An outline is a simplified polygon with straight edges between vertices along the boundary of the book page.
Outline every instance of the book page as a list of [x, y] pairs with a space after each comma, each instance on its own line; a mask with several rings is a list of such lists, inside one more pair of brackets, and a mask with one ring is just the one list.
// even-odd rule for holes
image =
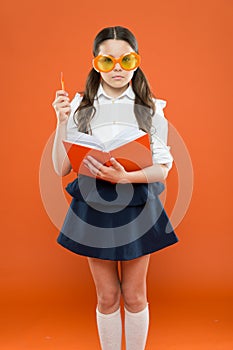
[[66, 140], [64, 141], [70, 142], [74, 144], [80, 145], [95, 149], [102, 150], [102, 152], [105, 148], [105, 146], [96, 136], [84, 133], [77, 131], [76, 135], [74, 140]]
[[115, 139], [109, 140], [110, 141], [104, 143], [104, 147], [106, 152], [108, 152], [129, 142], [135, 140], [140, 137], [146, 134], [145, 132], [141, 130], [136, 127], [135, 128], [131, 126], [130, 127], [126, 127], [123, 131], [119, 132], [114, 138]]
[[77, 132], [75, 139], [71, 141], [69, 140], [64, 140], [66, 141], [75, 144], [88, 147], [91, 148], [108, 152], [112, 150], [130, 142], [146, 134], [145, 132], [139, 129], [137, 128], [139, 127], [126, 126], [124, 130], [119, 132], [114, 138], [106, 142], [101, 142], [98, 137], [80, 132]]

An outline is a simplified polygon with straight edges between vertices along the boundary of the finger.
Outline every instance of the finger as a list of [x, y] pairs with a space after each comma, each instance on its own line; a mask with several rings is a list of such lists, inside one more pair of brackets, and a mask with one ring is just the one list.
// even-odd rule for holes
[[64, 90], [57, 90], [56, 93], [56, 98], [60, 96], [68, 96], [68, 93]]
[[117, 170], [121, 170], [125, 168], [118, 162], [117, 162], [115, 158], [111, 158], [110, 160], [112, 164], [112, 166]]
[[85, 167], [87, 167], [88, 168], [90, 172], [96, 176], [101, 176], [101, 171], [97, 168], [90, 162], [86, 159], [83, 160]]
[[60, 105], [65, 102], [67, 105], [70, 104], [69, 100], [65, 100], [64, 98], [60, 98], [56, 100], [52, 103], [52, 105], [55, 109], [60, 108]]
[[98, 161], [94, 158], [91, 156], [87, 156], [87, 158], [89, 161], [90, 162], [99, 170], [103, 167], [103, 164], [102, 163]]
[[64, 101], [62, 102], [61, 102], [58, 104], [57, 105], [58, 108], [67, 107], [71, 106], [70, 105], [69, 101]]
[[71, 112], [71, 108], [69, 107], [65, 107], [67, 108], [63, 108], [61, 111], [61, 112], [66, 114]]
[[70, 100], [68, 96], [60, 96], [56, 98], [54, 102], [54, 103], [58, 103], [66, 101], [69, 102]]
[[53, 108], [57, 111], [59, 111], [63, 108], [71, 108], [71, 106], [69, 102], [70, 101], [62, 101], [64, 102], [54, 103], [52, 104]]

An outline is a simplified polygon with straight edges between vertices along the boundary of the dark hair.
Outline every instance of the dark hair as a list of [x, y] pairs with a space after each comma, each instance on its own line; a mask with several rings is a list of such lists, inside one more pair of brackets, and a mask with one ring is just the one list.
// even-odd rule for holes
[[[138, 67], [132, 78], [132, 87], [135, 94], [134, 112], [140, 129], [141, 129], [149, 133], [151, 132], [152, 118], [155, 112], [155, 105], [152, 98], [153, 96], [150, 89], [149, 84], [142, 70]], [[90, 122], [96, 111], [93, 105], [95, 96], [96, 96], [100, 82], [100, 74], [93, 67], [88, 75], [85, 88], [81, 102], [74, 114], [74, 120], [78, 127], [79, 131], [87, 133], [91, 131]], [[122, 40], [127, 41], [133, 50], [138, 53], [138, 44], [134, 35], [126, 28], [119, 26], [114, 27], [107, 27], [100, 31], [95, 38], [93, 46], [93, 55], [97, 56], [99, 51], [99, 47], [102, 42], [109, 39]]]

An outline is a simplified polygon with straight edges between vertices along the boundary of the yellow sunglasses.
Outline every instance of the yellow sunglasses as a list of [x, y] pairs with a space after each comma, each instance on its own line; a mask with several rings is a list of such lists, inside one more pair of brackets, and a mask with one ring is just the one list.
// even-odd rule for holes
[[119, 58], [115, 58], [109, 55], [100, 55], [96, 56], [93, 60], [93, 65], [96, 70], [100, 72], [109, 72], [114, 69], [115, 65], [118, 63], [120, 64], [121, 68], [128, 71], [136, 69], [140, 64], [141, 60], [141, 57], [135, 52], [132, 52], [121, 55]]

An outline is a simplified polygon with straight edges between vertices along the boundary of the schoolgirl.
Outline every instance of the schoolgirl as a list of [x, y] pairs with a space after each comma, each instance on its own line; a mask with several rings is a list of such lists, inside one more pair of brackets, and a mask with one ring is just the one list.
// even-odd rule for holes
[[[72, 170], [62, 142], [63, 139], [75, 140], [77, 131], [92, 134], [105, 141], [115, 137], [123, 128], [136, 127], [150, 134], [153, 165], [143, 169], [129, 172], [112, 157], [110, 166], [106, 166], [89, 156], [83, 161], [93, 176], [78, 175], [76, 179], [67, 186], [68, 193], [73, 197], [62, 228], [57, 240], [60, 245], [77, 254], [86, 255], [96, 288], [97, 296], [96, 318], [101, 347], [104, 350], [120, 350], [122, 345], [122, 324], [120, 308], [121, 295], [124, 303], [124, 318], [126, 350], [145, 350], [149, 324], [149, 310], [147, 296], [146, 279], [150, 254], [173, 244], [178, 241], [158, 196], [165, 189], [162, 181], [166, 179], [173, 160], [167, 142], [168, 124], [163, 112], [166, 102], [153, 97], [147, 80], [140, 67], [140, 58], [136, 37], [126, 28], [118, 26], [105, 28], [98, 33], [94, 41], [93, 50], [93, 67], [87, 78], [85, 90], [81, 96], [78, 92], [70, 103], [67, 91], [58, 90], [53, 104], [57, 117], [57, 125], [52, 154], [54, 167], [59, 176], [65, 176]], [[118, 267], [118, 260], [120, 267], [120, 274]]]

